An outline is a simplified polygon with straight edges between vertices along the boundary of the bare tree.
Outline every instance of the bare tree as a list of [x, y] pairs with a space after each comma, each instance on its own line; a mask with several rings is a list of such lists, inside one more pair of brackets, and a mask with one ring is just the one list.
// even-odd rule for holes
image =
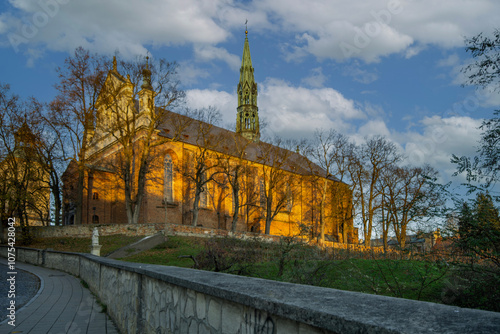
[[75, 224], [81, 224], [84, 182], [90, 137], [95, 117], [97, 99], [104, 83], [110, 64], [107, 58], [99, 56], [79, 47], [72, 56], [66, 58], [64, 67], [57, 68], [60, 81], [55, 87], [59, 93], [51, 104], [52, 113], [50, 117], [52, 125], [63, 129], [62, 136], [65, 141], [66, 153], [77, 165], [76, 209]]
[[[156, 149], [163, 144], [177, 139], [189, 122], [187, 117], [173, 115], [172, 109], [179, 105], [185, 95], [183, 91], [178, 89], [179, 83], [176, 74], [177, 65], [166, 61], [162, 59], [151, 64], [146, 60], [146, 65], [141, 58], [134, 62], [121, 62], [120, 67], [129, 72], [126, 78], [119, 74], [117, 60], [113, 59], [113, 68], [109, 73], [96, 102], [97, 118], [97, 125], [93, 134], [92, 145], [101, 142], [117, 143], [120, 148], [111, 161], [97, 161], [115, 171], [124, 183], [125, 205], [128, 222], [132, 224], [138, 223], [141, 207], [145, 194], [145, 186], [151, 165], [157, 154]], [[162, 135], [161, 128], [166, 120], [171, 120], [170, 125], [174, 124], [172, 131], [167, 135]], [[144, 81], [139, 85], [141, 77]]]
[[0, 150], [1, 154], [0, 163], [1, 177], [0, 200], [2, 227], [8, 217], [16, 217], [23, 231], [27, 231], [31, 221], [38, 221], [45, 225], [49, 222], [49, 196], [48, 179], [42, 158], [39, 153], [42, 145], [41, 134], [38, 127], [37, 120], [39, 103], [32, 99], [27, 102], [21, 102], [16, 95], [10, 94], [10, 87], [6, 85], [0, 85]]
[[[193, 200], [192, 219], [191, 224], [197, 227], [200, 207], [200, 202], [203, 198], [202, 206], [207, 206], [209, 198], [209, 184], [213, 182], [218, 174], [220, 173], [217, 168], [217, 157], [215, 151], [221, 142], [221, 138], [214, 130], [215, 126], [214, 124], [219, 122], [220, 118], [220, 113], [212, 108], [204, 110], [199, 110], [193, 113], [193, 117], [198, 120], [193, 122], [189, 128], [189, 132], [195, 138], [193, 151], [185, 151], [184, 166], [179, 166], [180, 172], [193, 187], [192, 191], [194, 192]], [[189, 187], [185, 190], [190, 193], [192, 189]], [[187, 194], [187, 197], [191, 194]]]
[[232, 209], [231, 231], [235, 232], [237, 227], [238, 219], [240, 215], [242, 207], [248, 205], [248, 200], [250, 196], [244, 199], [242, 190], [245, 186], [244, 182], [250, 172], [249, 166], [245, 158], [246, 153], [248, 147], [252, 142], [240, 136], [234, 135], [224, 136], [219, 146], [219, 152], [217, 152], [217, 164], [221, 174], [223, 175], [222, 180], [223, 184], [219, 183], [223, 187], [229, 186], [231, 189], [231, 194], [233, 210]]
[[401, 248], [405, 248], [407, 232], [407, 229], [410, 223], [428, 219], [433, 216], [434, 211], [444, 204], [441, 195], [440, 189], [434, 185], [433, 181], [437, 176], [437, 171], [428, 165], [422, 167], [400, 167], [394, 166], [387, 169], [391, 176], [390, 181], [386, 186], [384, 193], [384, 207], [394, 230], [396, 237]]
[[[330, 211], [333, 213], [330, 218], [340, 223], [343, 242], [347, 241], [347, 230], [346, 225], [348, 220], [352, 219], [352, 214], [350, 208], [350, 198], [351, 191], [347, 185], [342, 182], [347, 178], [348, 172], [348, 166], [352, 149], [352, 144], [348, 141], [347, 137], [333, 130], [326, 132], [322, 130], [316, 130], [314, 139], [305, 152], [321, 169], [317, 169], [315, 164], [310, 164], [311, 174], [315, 176], [314, 183], [320, 195], [320, 231], [319, 240], [320, 244], [324, 244], [327, 209], [327, 204], [331, 205]], [[328, 202], [328, 195], [332, 199]]]
[[350, 156], [351, 161], [348, 166], [350, 176], [354, 191], [355, 201], [358, 207], [363, 226], [363, 230], [365, 245], [369, 247], [373, 227], [376, 214], [381, 207], [381, 203], [382, 193], [377, 185], [384, 170], [396, 165], [402, 158], [396, 146], [383, 137], [378, 136], [369, 139], [362, 145], [356, 148]]
[[64, 147], [65, 141], [63, 137], [64, 129], [51, 119], [51, 115], [45, 104], [42, 104], [33, 98], [29, 100], [30, 126], [32, 131], [36, 137], [36, 145], [33, 146], [37, 158], [36, 162], [38, 167], [44, 172], [44, 178], [40, 181], [50, 190], [51, 196], [50, 208], [51, 210], [51, 222], [59, 226], [62, 222], [62, 184], [61, 177], [67, 164]]
[[382, 229], [382, 239], [384, 252], [387, 252], [388, 248], [388, 239], [389, 231], [394, 222], [395, 218], [393, 212], [390, 208], [390, 202], [389, 198], [393, 198], [395, 197], [394, 193], [396, 189], [397, 178], [394, 177], [393, 172], [394, 168], [388, 168], [382, 172], [379, 184], [379, 189], [383, 194], [381, 205], [380, 221], [380, 225]]
[[295, 177], [291, 175], [292, 165], [293, 167], [291, 158], [293, 153], [290, 149], [297, 146], [293, 140], [283, 140], [279, 138], [274, 138], [272, 145], [264, 142], [258, 142], [258, 155], [257, 160], [260, 164], [260, 176], [259, 185], [261, 205], [264, 209], [265, 225], [265, 234], [270, 234], [271, 223], [281, 210], [291, 211], [293, 204], [293, 199], [296, 188], [296, 182]]

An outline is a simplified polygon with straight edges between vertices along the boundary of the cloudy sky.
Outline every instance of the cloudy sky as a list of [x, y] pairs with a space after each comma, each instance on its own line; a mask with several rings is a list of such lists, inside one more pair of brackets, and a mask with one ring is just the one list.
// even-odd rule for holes
[[402, 147], [413, 164], [429, 163], [441, 171], [445, 180], [455, 169], [449, 162], [451, 154], [473, 155], [480, 131], [481, 118], [490, 117], [500, 104], [499, 94], [475, 91], [472, 87], [461, 87], [463, 79], [460, 69], [470, 61], [470, 55], [464, 52], [464, 37], [471, 37], [481, 32], [490, 35], [500, 22], [500, 2], [496, 0], [267, 0], [244, 1], [224, 0], [84, 0], [10, 0], [0, 2], [0, 82], [11, 84], [12, 91], [24, 97], [33, 96], [48, 102], [54, 97], [53, 84], [58, 81], [54, 70], [78, 45], [103, 54], [111, 55], [118, 51], [123, 58], [149, 54], [153, 57], [177, 61], [180, 65], [180, 78], [187, 93], [189, 104], [194, 107], [215, 106], [220, 110], [227, 125], [234, 124], [237, 103], [235, 94], [247, 20], [251, 53], [259, 90], [259, 114], [268, 124], [265, 134], [299, 138], [310, 136], [316, 128], [335, 129], [360, 142], [365, 136], [384, 135]]

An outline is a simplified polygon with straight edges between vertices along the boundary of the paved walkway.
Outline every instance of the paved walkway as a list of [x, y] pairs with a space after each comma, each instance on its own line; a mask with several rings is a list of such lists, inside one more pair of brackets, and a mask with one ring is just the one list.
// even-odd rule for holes
[[[81, 334], [86, 333], [99, 334], [103, 333], [118, 334], [119, 332], [106, 313], [101, 313], [101, 308], [97, 303], [95, 298], [88, 289], [84, 288], [77, 278], [69, 274], [45, 268], [17, 262], [15, 267], [36, 274], [40, 279], [40, 289], [35, 297], [20, 309], [16, 311], [15, 328], [7, 323], [8, 319], [0, 323], [0, 333], [42, 334], [46, 333], [57, 334]], [[0, 258], [0, 263], [7, 263], [6, 258]], [[6, 296], [1, 296], [0, 298], [6, 298]]]

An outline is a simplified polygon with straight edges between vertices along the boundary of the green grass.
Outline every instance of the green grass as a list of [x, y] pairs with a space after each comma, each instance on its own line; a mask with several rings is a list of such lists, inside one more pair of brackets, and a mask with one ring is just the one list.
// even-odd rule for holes
[[[441, 303], [441, 294], [447, 273], [446, 269], [440, 268], [435, 264], [422, 261], [398, 260], [380, 260], [346, 259], [347, 260], [309, 261], [293, 261], [287, 266], [282, 276], [278, 276], [278, 266], [277, 262], [258, 263], [253, 266], [247, 276], [283, 281], [294, 283], [319, 286], [344, 290], [426, 301]], [[426, 265], [432, 267], [426, 269]]]
[[[149, 250], [123, 258], [124, 261], [194, 268], [194, 261], [190, 258], [178, 258], [186, 255], [195, 257], [202, 270], [215, 270], [214, 259], [216, 260], [220, 271], [228, 273], [301, 284], [305, 284], [345, 290], [441, 303], [451, 281], [461, 273], [454, 266], [424, 258], [407, 259], [404, 255], [399, 260], [386, 258], [379, 254], [376, 260], [371, 253], [359, 253], [351, 251], [335, 250], [324, 251], [312, 246], [294, 244], [285, 239], [278, 243], [267, 243], [256, 240], [245, 241], [228, 238], [205, 238], [169, 236], [167, 241]], [[92, 238], [46, 238], [37, 240], [28, 246], [42, 249], [51, 248], [56, 250], [88, 253]], [[143, 237], [128, 237], [121, 235], [99, 237], [102, 245], [101, 254], [106, 255], [112, 251], [137, 241]]]
[[[123, 258], [124, 261], [194, 268], [194, 261], [190, 258], [179, 258], [179, 256], [191, 255], [196, 257], [203, 269], [212, 269], [203, 258], [209, 248], [213, 254], [218, 254], [220, 258], [234, 264], [224, 272], [268, 279], [333, 288], [352, 291], [436, 302], [440, 302], [443, 286], [446, 276], [446, 268], [435, 262], [408, 260], [369, 259], [357, 258], [351, 254], [347, 256], [338, 253], [334, 256], [307, 245], [273, 244], [265, 243], [254, 240], [246, 241], [224, 238], [214, 239], [174, 236], [170, 236], [167, 241], [149, 250]], [[29, 247], [77, 252], [89, 252], [91, 238], [44, 238], [32, 243]], [[100, 237], [101, 254], [105, 255], [117, 249], [137, 241], [143, 237], [128, 237], [121, 235]], [[283, 273], [279, 275], [279, 259], [283, 259]]]
[[[441, 302], [441, 293], [446, 276], [447, 268], [435, 262], [412, 260], [381, 260], [354, 258], [336, 259], [315, 259], [316, 254], [313, 247], [303, 246], [292, 249], [285, 261], [283, 274], [279, 276], [279, 269], [280, 245], [274, 244], [257, 243], [252, 241], [246, 242], [221, 238], [219, 248], [211, 249], [212, 253], [217, 251], [222, 252], [221, 257], [230, 257], [236, 264], [223, 272], [237, 273], [253, 277], [326, 287], [352, 291], [436, 302]], [[168, 241], [150, 250], [122, 259], [126, 261], [193, 268], [194, 264], [193, 260], [188, 258], [177, 258], [181, 255], [196, 255], [199, 261], [202, 254], [207, 251], [207, 246], [211, 239], [195, 238], [174, 236], [170, 237]], [[252, 259], [247, 255], [250, 249], [258, 259]], [[237, 253], [244, 253], [245, 256], [238, 258]]]
[[138, 254], [121, 259], [125, 261], [142, 263], [166, 265], [171, 266], [187, 267], [188, 268], [193, 267], [193, 260], [189, 258], [177, 258], [182, 255], [190, 255], [197, 256], [203, 249], [204, 238], [191, 238], [174, 236], [170, 236], [167, 241], [149, 250], [144, 251]]

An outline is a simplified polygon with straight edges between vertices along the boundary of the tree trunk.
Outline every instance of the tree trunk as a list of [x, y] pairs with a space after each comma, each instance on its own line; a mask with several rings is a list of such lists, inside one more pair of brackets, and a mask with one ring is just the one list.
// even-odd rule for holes
[[76, 210], [74, 221], [74, 225], [79, 225], [83, 223], [83, 202], [84, 180], [84, 172], [83, 163], [79, 163], [79, 168], [77, 186]]
[[54, 222], [56, 226], [60, 226], [63, 225], [61, 219], [62, 204], [61, 201], [61, 192], [59, 184], [59, 180], [56, 173], [55, 172], [50, 174], [52, 174], [52, 187], [51, 185], [52, 194], [54, 198]]
[[193, 206], [192, 222], [192, 226], [197, 226], [198, 219], [199, 213], [199, 207], [200, 193], [198, 189], [198, 187], [195, 192], [195, 196]]
[[236, 231], [238, 218], [239, 212], [239, 201], [238, 190], [235, 190], [233, 187], [233, 192], [234, 210], [232, 220], [231, 231], [234, 232]]
[[266, 217], [265, 230], [265, 234], [268, 235], [270, 234], [270, 230], [272, 219], [272, 203], [273, 199], [272, 192], [270, 191], [267, 197], [266, 204]]
[[320, 245], [324, 245], [325, 237], [325, 227], [326, 223], [325, 218], [325, 213], [327, 186], [327, 181], [325, 180], [323, 187], [322, 196], [320, 206], [320, 232], [319, 243]]

